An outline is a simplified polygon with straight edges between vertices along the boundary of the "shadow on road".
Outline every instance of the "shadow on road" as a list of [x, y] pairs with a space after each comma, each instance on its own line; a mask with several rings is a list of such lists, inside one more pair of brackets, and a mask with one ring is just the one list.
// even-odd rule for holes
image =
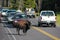
[[49, 28], [53, 28], [55, 27], [45, 25], [41, 26], [35, 25], [31, 25], [35, 27], [40, 27]]
[[8, 24], [7, 22], [2, 22], [3, 26], [6, 27], [10, 28], [14, 28], [12, 24]]
[[11, 33], [7, 33], [7, 35], [17, 35], [22, 36], [26, 36], [26, 34], [19, 34], [15, 33], [17, 34]]

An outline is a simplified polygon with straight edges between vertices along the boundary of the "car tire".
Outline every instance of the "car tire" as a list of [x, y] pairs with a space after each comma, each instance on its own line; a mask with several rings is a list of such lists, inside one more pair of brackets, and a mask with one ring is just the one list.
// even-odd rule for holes
[[41, 27], [42, 26], [40, 22], [38, 22], [38, 26]]
[[53, 24], [52, 27], [56, 27], [56, 24]]
[[35, 15], [32, 15], [33, 18], [35, 18]]
[[8, 22], [8, 24], [11, 24], [11, 22]]
[[1, 20], [0, 18], [0, 22], [1, 24]]
[[56, 27], [56, 25], [55, 23], [53, 27]]

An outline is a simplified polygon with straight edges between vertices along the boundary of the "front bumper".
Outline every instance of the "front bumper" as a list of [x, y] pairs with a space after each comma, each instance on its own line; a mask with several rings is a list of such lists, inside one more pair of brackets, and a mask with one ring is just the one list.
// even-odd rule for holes
[[7, 15], [2, 15], [2, 17], [7, 17]]
[[9, 20], [8, 18], [8, 23], [12, 23], [13, 21], [14, 20]]
[[56, 21], [40, 21], [41, 24], [51, 24], [56, 23]]

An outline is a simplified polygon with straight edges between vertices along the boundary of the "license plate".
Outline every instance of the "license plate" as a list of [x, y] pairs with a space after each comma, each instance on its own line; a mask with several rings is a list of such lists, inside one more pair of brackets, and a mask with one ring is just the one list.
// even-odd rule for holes
[[49, 23], [50, 23], [50, 21], [46, 21]]

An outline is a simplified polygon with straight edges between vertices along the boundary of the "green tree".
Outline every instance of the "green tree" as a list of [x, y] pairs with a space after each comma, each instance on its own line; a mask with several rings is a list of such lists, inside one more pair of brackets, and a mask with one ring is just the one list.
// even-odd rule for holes
[[43, 0], [42, 3], [42, 9], [47, 10], [55, 10], [55, 0]]
[[27, 8], [35, 8], [36, 5], [35, 0], [24, 0], [24, 7]]
[[10, 9], [18, 9], [19, 3], [20, 2], [16, 2], [19, 0], [10, 0]]
[[24, 0], [18, 0], [19, 4], [19, 5], [18, 9], [23, 10], [24, 4]]

